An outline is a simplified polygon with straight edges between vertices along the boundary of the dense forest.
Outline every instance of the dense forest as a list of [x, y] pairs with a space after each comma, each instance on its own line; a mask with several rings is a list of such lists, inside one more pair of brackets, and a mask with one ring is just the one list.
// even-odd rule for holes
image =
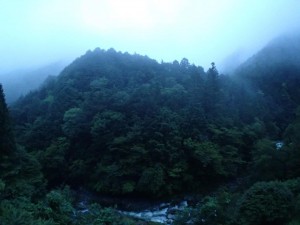
[[49, 77], [39, 89], [31, 92], [14, 103], [8, 110], [2, 88], [0, 90], [0, 201], [0, 225], [39, 224], [47, 225], [64, 224], [151, 224], [122, 215], [113, 208], [107, 208], [96, 202], [90, 205], [89, 213], [77, 213], [74, 192], [80, 188], [95, 194], [130, 198], [165, 199], [189, 196], [194, 199], [192, 204], [176, 214], [173, 224], [268, 225], [300, 224], [300, 37], [289, 37], [277, 38], [240, 66], [233, 74], [225, 75], [219, 73], [214, 62], [206, 72], [202, 67], [190, 64], [187, 58], [169, 63], [156, 61], [144, 56], [118, 52], [113, 49], [89, 51], [69, 65], [56, 77]]

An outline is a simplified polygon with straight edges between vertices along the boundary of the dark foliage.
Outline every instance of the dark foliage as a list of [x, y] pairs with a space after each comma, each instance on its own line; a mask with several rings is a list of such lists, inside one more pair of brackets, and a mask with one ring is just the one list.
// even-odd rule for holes
[[[13, 113], [16, 123], [18, 141], [30, 151], [39, 152], [43, 164], [43, 171], [50, 184], [54, 186], [64, 182], [74, 185], [83, 185], [101, 193], [163, 196], [206, 188], [241, 174], [246, 155], [240, 150], [244, 144], [234, 138], [234, 131], [242, 135], [244, 126], [238, 106], [231, 88], [236, 85], [227, 77], [219, 75], [214, 63], [206, 74], [201, 67], [190, 65], [187, 59], [183, 59], [180, 64], [160, 63], [143, 56], [118, 53], [111, 49], [107, 51], [98, 49], [88, 52], [66, 68], [56, 80], [49, 81], [39, 90], [21, 99], [13, 108]], [[54, 168], [60, 168], [60, 174], [56, 175], [52, 172]], [[221, 137], [223, 132], [229, 135], [233, 134], [232, 138]], [[235, 113], [235, 118], [230, 117]]]
[[294, 39], [287, 44], [277, 40], [269, 45], [237, 70], [233, 77], [220, 75], [214, 63], [206, 73], [203, 68], [191, 65], [185, 57], [181, 62], [159, 63], [144, 56], [117, 52], [113, 49], [89, 51], [64, 69], [58, 77], [49, 78], [41, 88], [22, 97], [11, 109], [17, 146], [13, 135], [8, 112], [1, 86], [0, 89], [0, 224], [22, 224], [22, 220], [36, 224], [135, 224], [132, 220], [120, 216], [115, 210], [93, 205], [87, 215], [77, 213], [71, 192], [65, 185], [77, 188], [82, 187], [98, 193], [118, 196], [162, 198], [185, 194], [209, 194], [198, 203], [178, 215], [175, 224], [265, 224], [299, 224], [299, 198], [300, 128], [300, 66], [296, 62], [299, 57], [299, 40]]

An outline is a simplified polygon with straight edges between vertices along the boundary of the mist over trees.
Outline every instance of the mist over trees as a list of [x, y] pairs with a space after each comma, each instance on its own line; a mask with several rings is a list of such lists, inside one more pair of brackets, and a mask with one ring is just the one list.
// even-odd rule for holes
[[231, 77], [218, 72], [218, 66], [213, 62], [207, 71], [190, 63], [187, 58], [169, 63], [160, 63], [146, 56], [118, 52], [112, 49], [106, 51], [98, 48], [81, 56], [63, 70], [59, 76], [51, 77], [38, 89], [29, 93], [7, 108], [2, 88], [0, 88], [0, 136], [1, 140], [0, 173], [0, 221], [4, 224], [17, 224], [21, 221], [28, 221], [32, 224], [99, 224], [137, 224], [136, 220], [122, 216], [116, 210], [102, 207], [98, 204], [91, 205], [87, 214], [77, 214], [74, 193], [80, 188], [98, 195], [133, 198], [168, 199], [191, 196], [193, 203], [183, 211], [177, 213], [173, 223], [246, 225], [269, 224], [299, 224], [300, 164], [300, 71], [299, 58], [300, 40], [298, 36], [290, 36], [275, 40], [235, 70]]
[[20, 97], [25, 95], [29, 92], [35, 90], [40, 87], [45, 80], [48, 76], [55, 76], [59, 74], [66, 64], [62, 62], [57, 62], [38, 68], [20, 69], [18, 70], [4, 73], [0, 73], [1, 82], [4, 87], [4, 92], [6, 97], [6, 101], [9, 105], [16, 101]]

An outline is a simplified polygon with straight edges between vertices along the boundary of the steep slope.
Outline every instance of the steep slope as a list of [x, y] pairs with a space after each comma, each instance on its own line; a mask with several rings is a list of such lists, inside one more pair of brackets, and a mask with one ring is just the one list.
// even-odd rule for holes
[[[56, 78], [48, 80], [41, 89], [24, 97], [12, 108], [16, 124], [18, 141], [30, 151], [38, 151], [45, 175], [52, 186], [65, 182], [77, 186], [82, 185], [102, 193], [121, 194], [139, 194], [155, 196], [169, 195], [190, 190], [198, 190], [218, 183], [237, 175], [242, 164], [242, 158], [250, 157], [247, 149], [251, 147], [252, 140], [247, 144], [237, 140], [244, 135], [238, 130], [243, 128], [243, 113], [236, 107], [239, 102], [252, 102], [237, 98], [238, 88], [229, 88], [233, 83], [226, 77], [219, 75], [214, 65], [206, 74], [201, 67], [191, 66], [186, 58], [179, 62], [160, 64], [146, 57], [119, 53], [111, 49], [107, 51], [96, 49], [77, 59]], [[52, 172], [59, 170], [59, 174]]]
[[261, 95], [265, 100], [267, 110], [265, 119], [277, 121], [278, 125], [282, 130], [286, 128], [287, 124], [294, 118], [296, 108], [300, 103], [300, 34], [286, 35], [277, 38], [272, 41], [265, 47], [255, 55], [244, 63], [235, 72], [235, 77], [246, 86], [250, 88], [253, 91]]
[[[295, 118], [295, 112], [300, 100], [295, 97], [299, 91], [298, 85], [299, 79], [296, 63], [287, 60], [293, 49], [276, 40], [239, 68], [238, 73], [239, 82], [233, 82], [230, 77], [220, 75], [214, 65], [205, 73], [201, 67], [191, 66], [186, 58], [179, 62], [160, 63], [143, 56], [117, 52], [112, 49], [106, 51], [99, 49], [89, 51], [64, 69], [58, 77], [51, 78], [38, 90], [22, 98], [12, 107], [18, 142], [37, 155], [43, 167], [43, 172], [51, 187], [65, 183], [76, 186], [83, 186], [98, 192], [119, 195], [145, 195], [158, 197], [193, 191], [201, 191], [246, 174], [266, 179], [276, 178], [285, 179], [289, 173], [298, 176], [298, 172], [288, 172], [294, 167], [295, 163], [287, 165], [269, 163], [272, 173], [266, 173], [259, 158], [266, 153], [260, 149], [269, 146], [270, 154], [276, 149], [274, 141], [291, 138], [297, 134], [290, 128], [290, 137], [284, 135], [288, 127]], [[274, 57], [275, 62], [262, 63], [270, 54]], [[285, 54], [276, 57], [273, 55], [279, 50]], [[283, 156], [278, 155], [281, 162]], [[60, 174], [52, 172], [59, 170]]]
[[[223, 224], [227, 225], [246, 224], [290, 224], [299, 222], [299, 209], [298, 205], [300, 176], [300, 114], [299, 99], [293, 96], [299, 92], [298, 80], [297, 47], [288, 47], [293, 41], [286, 42], [276, 40], [243, 65], [233, 77], [220, 75], [214, 65], [205, 73], [201, 67], [190, 65], [187, 59], [177, 62], [160, 64], [146, 57], [117, 52], [112, 49], [107, 51], [96, 49], [78, 58], [57, 77], [49, 78], [41, 88], [27, 95], [12, 106], [21, 165], [13, 170], [19, 181], [17, 186], [12, 182], [11, 189], [7, 190], [5, 181], [0, 180], [0, 218], [6, 225], [16, 220], [25, 221], [45, 219], [48, 224], [85, 224], [105, 218], [122, 224], [119, 213], [111, 215], [111, 210], [90, 208], [75, 220], [68, 188], [60, 191], [52, 189], [70, 184], [74, 188], [82, 187], [98, 193], [130, 197], [153, 197], [161, 199], [166, 196], [174, 198], [178, 194], [201, 194], [200, 204], [191, 205], [175, 218], [174, 224]], [[40, 165], [50, 190], [43, 200], [36, 203], [35, 193], [46, 193], [36, 189], [43, 189]], [[25, 191], [28, 201], [21, 204], [17, 196], [23, 196]], [[29, 180], [29, 185], [24, 187]]]

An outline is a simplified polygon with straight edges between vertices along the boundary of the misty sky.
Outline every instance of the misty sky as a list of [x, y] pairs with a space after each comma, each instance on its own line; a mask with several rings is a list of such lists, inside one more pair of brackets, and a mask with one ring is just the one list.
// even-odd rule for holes
[[248, 55], [252, 54], [274, 37], [284, 32], [299, 29], [300, 25], [300, 0], [295, 0], [0, 0], [0, 51], [0, 72], [18, 69], [24, 67], [38, 66], [60, 60], [71, 60], [83, 54], [89, 49], [100, 48], [107, 49], [112, 47], [118, 51], [147, 55], [159, 61], [171, 62], [175, 59], [180, 60], [184, 57], [188, 58], [190, 62], [207, 68], [211, 62], [221, 63], [223, 59], [235, 52]]

